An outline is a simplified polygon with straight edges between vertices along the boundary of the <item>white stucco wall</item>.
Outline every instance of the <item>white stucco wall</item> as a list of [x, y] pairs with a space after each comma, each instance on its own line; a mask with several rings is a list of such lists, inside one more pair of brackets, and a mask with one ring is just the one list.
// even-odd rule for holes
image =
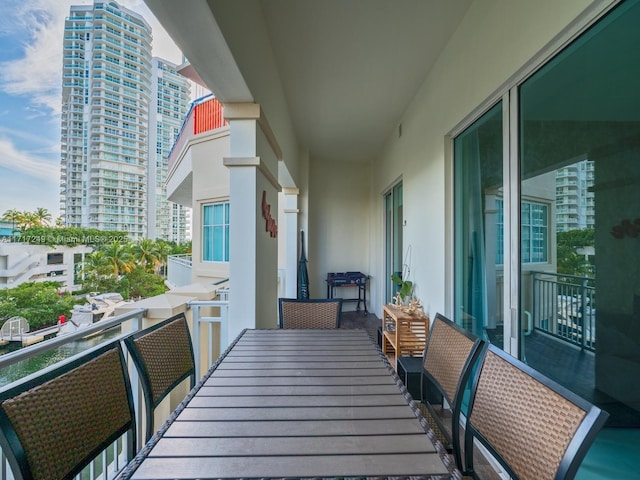
[[[310, 296], [316, 298], [326, 298], [326, 286], [325, 280], [328, 272], [360, 271], [369, 275], [369, 259], [370, 255], [369, 240], [372, 234], [371, 229], [370, 214], [372, 207], [370, 203], [370, 164], [342, 162], [317, 162], [311, 161], [309, 177], [309, 230], [311, 234], [307, 236], [308, 265], [310, 280]], [[357, 296], [356, 289], [341, 289], [335, 293], [349, 297]], [[344, 310], [351, 310], [350, 305], [345, 305]]]
[[[411, 104], [399, 122], [402, 126], [402, 137], [396, 129], [391, 134], [381, 155], [373, 164], [373, 199], [382, 211], [381, 194], [401, 174], [403, 178], [405, 228], [404, 232], [405, 246], [412, 245], [411, 273], [426, 311], [432, 315], [439, 311], [448, 312], [451, 306], [447, 304], [447, 289], [450, 293], [450, 261], [446, 255], [453, 241], [447, 219], [451, 212], [450, 159], [446, 158], [447, 134], [497, 91], [585, 9], [591, 2], [584, 0], [543, 0], [534, 2], [506, 0], [476, 0], [471, 7]], [[382, 214], [372, 216], [372, 237], [383, 239]], [[372, 254], [372, 264], [383, 267], [383, 245], [381, 241]], [[376, 284], [378, 299], [382, 294], [382, 282]]]
[[223, 158], [229, 155], [229, 128], [221, 128], [195, 137], [190, 142], [190, 155], [193, 171], [192, 181], [193, 197], [192, 223], [195, 227], [192, 242], [192, 282], [210, 283], [229, 277], [229, 267], [227, 263], [202, 261], [202, 209], [204, 204], [229, 200], [229, 170], [223, 163]]

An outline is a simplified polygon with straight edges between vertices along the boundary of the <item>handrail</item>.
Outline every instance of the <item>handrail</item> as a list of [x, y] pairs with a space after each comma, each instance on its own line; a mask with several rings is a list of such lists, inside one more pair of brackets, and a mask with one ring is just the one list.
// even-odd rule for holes
[[552, 272], [542, 272], [532, 271], [532, 278], [533, 308], [532, 312], [534, 329], [542, 331], [564, 341], [579, 346], [582, 350], [595, 351], [596, 337], [596, 326], [595, 322], [596, 312], [596, 288], [589, 285], [595, 280], [590, 277], [583, 277]]
[[45, 342], [41, 342], [4, 355], [0, 356], [0, 368], [13, 364], [19, 361], [28, 359], [50, 350], [66, 344], [83, 338], [89, 335], [103, 331], [118, 325], [127, 320], [143, 316], [147, 310], [141, 307], [130, 312], [97, 322], [87, 327], [62, 336], [53, 338]]
[[[193, 334], [194, 356], [196, 359], [196, 378], [199, 379], [202, 375], [200, 358], [202, 358], [200, 335], [200, 326], [203, 324], [208, 324], [209, 328], [208, 334], [210, 339], [213, 335], [212, 328], [213, 323], [218, 323], [220, 327], [220, 341], [218, 354], [222, 353], [229, 345], [228, 330], [228, 310], [229, 302], [222, 300], [195, 300], [188, 302], [188, 306], [193, 310]], [[204, 307], [220, 307], [220, 317], [201, 316], [201, 310]], [[207, 357], [209, 360], [206, 365], [211, 365], [215, 361], [212, 342], [208, 341], [208, 348]]]
[[[226, 349], [228, 342], [228, 301], [191, 301], [187, 306], [193, 310], [193, 343], [198, 379], [207, 370], [209, 365], [215, 362], [217, 355]], [[142, 319], [146, 312], [146, 308], [138, 308], [124, 314], [111, 318], [102, 320], [78, 331], [58, 337], [0, 356], [0, 368], [22, 361], [91, 335], [107, 330], [131, 319], [137, 320], [131, 328], [108, 341], [121, 341], [142, 327]], [[139, 388], [138, 373], [135, 368], [130, 371], [131, 379], [131, 384], [134, 394], [135, 415], [138, 426], [138, 432], [137, 449], [142, 448], [144, 443], [140, 432], [144, 431], [142, 427], [145, 417]], [[8, 480], [13, 478], [12, 473], [6, 462], [6, 458], [0, 448], [0, 480]], [[220, 323], [220, 340], [219, 351], [214, 351], [218, 346], [213, 344], [213, 323]], [[220, 317], [201, 316], [201, 308], [218, 307], [220, 311]], [[208, 341], [203, 339], [202, 344], [208, 345], [208, 357], [204, 358], [207, 352], [202, 352], [200, 334], [207, 336], [206, 330], [201, 331], [201, 325], [208, 325]], [[51, 365], [26, 375], [17, 381], [24, 381], [29, 376], [41, 375], [55, 366]], [[113, 471], [109, 470], [109, 478], [123, 467], [114, 459]], [[97, 470], [89, 477], [93, 479], [102, 478]], [[12, 382], [0, 388], [9, 388]], [[72, 356], [82, 355], [87, 352], [82, 352]], [[70, 361], [66, 358], [63, 362]], [[55, 362], [56, 367], [60, 362]]]

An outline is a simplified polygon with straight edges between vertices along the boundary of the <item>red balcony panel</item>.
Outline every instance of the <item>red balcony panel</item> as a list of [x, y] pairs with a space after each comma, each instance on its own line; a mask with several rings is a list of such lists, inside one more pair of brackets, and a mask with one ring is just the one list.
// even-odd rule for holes
[[219, 128], [226, 125], [222, 111], [222, 105], [216, 98], [212, 98], [199, 104], [195, 105], [193, 113], [194, 121], [194, 128], [193, 133], [196, 134]]

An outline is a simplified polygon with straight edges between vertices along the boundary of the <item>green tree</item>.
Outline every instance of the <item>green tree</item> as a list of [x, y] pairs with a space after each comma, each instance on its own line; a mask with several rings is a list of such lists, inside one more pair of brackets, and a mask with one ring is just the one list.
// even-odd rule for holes
[[11, 209], [4, 212], [2, 216], [2, 221], [12, 224], [12, 239], [13, 239], [15, 231], [21, 220], [22, 216], [22, 212], [15, 209]]
[[146, 298], [162, 294], [166, 292], [167, 288], [162, 277], [153, 273], [147, 272], [142, 266], [137, 266], [126, 275], [130, 288], [128, 298], [132, 298], [134, 299], [139, 297]]
[[38, 329], [57, 324], [58, 316], [63, 315], [69, 316], [72, 309], [77, 302], [71, 294], [59, 294], [59, 284], [55, 282], [26, 282], [15, 288], [0, 290], [0, 318], [2, 322], [14, 316], [22, 316], [28, 321], [32, 330]]
[[158, 245], [157, 249], [158, 255], [157, 261], [155, 265], [155, 272], [164, 276], [166, 276], [166, 271], [167, 259], [169, 255], [173, 254], [174, 249], [171, 244], [164, 241], [158, 241]]
[[595, 229], [590, 229], [579, 229], [562, 232], [557, 232], [557, 267], [558, 273], [570, 275], [583, 276], [593, 276], [593, 265], [586, 259], [584, 254], [578, 252], [578, 250], [587, 247], [595, 246]]
[[134, 267], [135, 263], [131, 250], [131, 244], [125, 244], [115, 241], [104, 246], [101, 250], [110, 266], [114, 276], [130, 272], [133, 267]]
[[22, 214], [22, 218], [19, 227], [22, 231], [23, 230], [33, 227], [40, 226], [40, 221], [34, 212], [24, 211]]
[[133, 257], [136, 263], [141, 266], [148, 272], [152, 272], [160, 260], [159, 243], [147, 238], [140, 240], [132, 245], [131, 249], [132, 251]]
[[33, 220], [37, 226], [44, 226], [49, 225], [52, 220], [52, 216], [50, 212], [45, 208], [39, 207], [33, 213]]
[[81, 272], [83, 279], [88, 280], [96, 279], [108, 276], [112, 274], [111, 266], [103, 251], [98, 250], [85, 256], [85, 257]]

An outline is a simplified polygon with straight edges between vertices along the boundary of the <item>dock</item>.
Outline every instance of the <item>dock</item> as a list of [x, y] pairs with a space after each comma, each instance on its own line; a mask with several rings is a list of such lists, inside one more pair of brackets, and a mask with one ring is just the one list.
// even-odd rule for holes
[[28, 346], [40, 342], [53, 335], [57, 334], [59, 327], [57, 324], [37, 331], [23, 333], [19, 332], [11, 332], [8, 334], [3, 334], [0, 338], [0, 345], [5, 345], [11, 342], [21, 342], [22, 346]]

